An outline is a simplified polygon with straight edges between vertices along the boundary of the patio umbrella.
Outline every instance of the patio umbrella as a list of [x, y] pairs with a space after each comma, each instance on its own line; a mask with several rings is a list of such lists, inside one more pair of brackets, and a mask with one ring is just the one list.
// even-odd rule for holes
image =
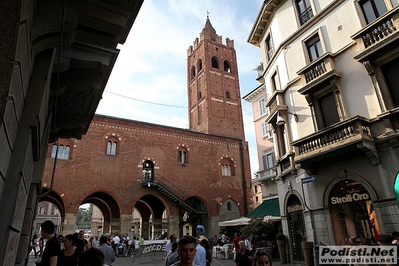
[[272, 223], [274, 222], [281, 221], [281, 217], [279, 216], [275, 216], [267, 215], [269, 216], [265, 216], [263, 220], [264, 222], [268, 222]]
[[248, 225], [250, 220], [250, 218], [242, 217], [241, 218], [230, 220], [219, 222], [219, 226], [231, 226], [244, 225]]

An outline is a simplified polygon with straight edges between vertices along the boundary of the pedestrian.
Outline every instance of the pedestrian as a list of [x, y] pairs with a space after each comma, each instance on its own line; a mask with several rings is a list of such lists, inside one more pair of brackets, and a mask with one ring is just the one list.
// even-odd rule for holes
[[165, 254], [166, 252], [165, 256], [165, 258], [172, 249], [172, 245], [175, 241], [176, 243], [176, 238], [175, 234], [172, 234], [171, 236], [170, 234], [169, 241], [165, 246]]
[[99, 240], [100, 244], [99, 250], [104, 254], [104, 263], [109, 266], [113, 265], [112, 264], [115, 260], [115, 255], [114, 251], [112, 247], [108, 245], [108, 241], [106, 236], [102, 235]]
[[253, 255], [251, 251], [247, 250], [245, 245], [245, 241], [241, 240], [239, 243], [240, 250], [236, 252], [236, 253], [234, 261], [235, 262], [234, 266], [250, 266], [252, 265]]
[[234, 235], [233, 242], [232, 240], [234, 247], [234, 251], [237, 252], [240, 250], [240, 246], [239, 243], [242, 239], [240, 237], [238, 233], [235, 233]]
[[78, 265], [81, 266], [104, 266], [104, 255], [102, 251], [96, 248], [89, 248], [80, 254], [78, 261]]
[[41, 261], [39, 265], [42, 266], [56, 266], [57, 264], [58, 255], [61, 249], [61, 246], [58, 240], [55, 236], [54, 234], [55, 226], [53, 222], [49, 220], [45, 220], [41, 225], [41, 233], [44, 238], [47, 239], [44, 251], [43, 252]]
[[254, 260], [253, 266], [272, 266], [272, 261], [269, 255], [263, 250], [260, 250], [256, 252], [253, 260]]
[[171, 265], [174, 266], [194, 266], [193, 262], [197, 249], [196, 251], [195, 242], [195, 238], [189, 235], [185, 235], [179, 239], [178, 246], [179, 261]]
[[59, 241], [61, 246], [61, 250], [65, 249], [64, 248], [64, 246], [63, 241], [64, 243], [63, 239], [64, 241], [64, 236], [60, 234], [60, 235], [57, 236], [58, 241]]
[[[80, 250], [81, 254], [84, 250], [88, 249], [88, 242], [84, 237], [84, 231], [82, 230], [81, 229], [77, 235], [76, 243], [76, 247]], [[76, 232], [75, 235], [76, 237]]]
[[34, 235], [32, 239], [30, 252], [28, 253], [31, 253], [33, 249], [34, 256], [37, 257], [38, 252], [37, 249], [38, 246], [37, 241], [37, 235]]
[[142, 235], [139, 241], [139, 245], [141, 246], [144, 245], [144, 239]]
[[74, 266], [78, 264], [78, 259], [80, 255], [80, 250], [76, 248], [75, 243], [76, 239], [75, 238], [72, 234], [68, 234], [63, 238], [64, 248], [64, 249], [60, 251], [58, 255], [57, 266]]
[[206, 239], [204, 238], [200, 240], [200, 245], [205, 249], [206, 253], [206, 266], [210, 266], [212, 261], [212, 251], [210, 246], [210, 242]]
[[165, 259], [165, 266], [169, 266], [179, 261], [179, 255], [177, 250], [178, 246], [178, 244], [177, 242], [173, 242], [171, 251], [170, 251]]
[[99, 243], [99, 237], [96, 235], [93, 240], [93, 247], [99, 248], [100, 244]]
[[206, 266], [206, 252], [204, 248], [200, 245], [199, 240], [198, 238], [195, 238], [196, 250], [197, 250], [194, 259], [194, 264], [200, 266]]
[[117, 252], [117, 248], [120, 242], [120, 238], [119, 238], [118, 234], [115, 234], [114, 237], [113, 236], [111, 243], [112, 241], [112, 248], [114, 252], [114, 253], [116, 257], [118, 250]]

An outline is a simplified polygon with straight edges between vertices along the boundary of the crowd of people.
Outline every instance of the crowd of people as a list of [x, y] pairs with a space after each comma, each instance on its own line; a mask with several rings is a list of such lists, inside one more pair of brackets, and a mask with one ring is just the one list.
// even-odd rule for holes
[[[212, 262], [212, 254], [210, 242], [205, 238], [198, 238], [187, 235], [180, 238], [177, 243], [176, 240], [175, 235], [171, 235], [170, 240], [167, 245], [170, 243], [171, 249], [167, 254], [165, 260], [165, 266], [210, 266]], [[246, 246], [244, 240], [239, 240], [238, 234], [236, 234], [232, 242], [237, 244], [234, 261], [234, 266], [271, 266], [272, 262], [270, 257], [266, 251], [259, 250], [253, 254]]]
[[[29, 253], [33, 253], [35, 257], [41, 256], [41, 261], [36, 263], [37, 266], [71, 266], [75, 265], [84, 266], [112, 266], [116, 256], [120, 255], [127, 256], [131, 255], [135, 247], [135, 239], [130, 239], [127, 234], [121, 235], [114, 235], [113, 237], [109, 234], [105, 234], [100, 237], [96, 236], [91, 236], [86, 240], [85, 234], [82, 230], [78, 233], [65, 235], [65, 236], [55, 234], [55, 226], [52, 221], [48, 220], [41, 223], [41, 237], [34, 237], [32, 242], [31, 249]], [[145, 240], [140, 237], [139, 242], [142, 246]]]
[[[116, 235], [112, 237], [108, 234], [103, 235], [100, 237], [92, 236], [87, 240], [84, 236], [83, 230], [78, 233], [63, 236], [54, 234], [55, 227], [53, 222], [47, 220], [41, 224], [41, 235], [43, 239], [44, 247], [41, 252], [41, 262], [36, 262], [37, 266], [68, 266], [72, 265], [81, 266], [111, 266], [118, 254], [118, 246], [124, 243], [134, 249], [135, 243], [134, 239], [131, 240], [127, 235]], [[190, 265], [203, 266], [210, 266], [212, 262], [212, 244], [204, 237], [197, 238], [189, 235], [182, 236], [177, 242], [177, 236], [173, 234], [169, 237], [169, 241], [165, 247], [165, 266], [186, 266]], [[271, 265], [271, 260], [268, 254], [261, 250], [253, 254], [244, 241], [236, 234], [232, 242], [235, 249], [234, 266]], [[139, 238], [140, 245], [144, 245], [144, 238]]]

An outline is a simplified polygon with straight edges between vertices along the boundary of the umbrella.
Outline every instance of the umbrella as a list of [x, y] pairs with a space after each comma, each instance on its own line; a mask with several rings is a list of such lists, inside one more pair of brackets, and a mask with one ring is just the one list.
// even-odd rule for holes
[[230, 220], [219, 222], [219, 226], [233, 226], [244, 225], [248, 225], [250, 220], [250, 218], [242, 217], [241, 218]]
[[272, 223], [274, 222], [281, 221], [281, 217], [277, 216], [274, 216], [268, 215], [264, 217], [263, 221]]

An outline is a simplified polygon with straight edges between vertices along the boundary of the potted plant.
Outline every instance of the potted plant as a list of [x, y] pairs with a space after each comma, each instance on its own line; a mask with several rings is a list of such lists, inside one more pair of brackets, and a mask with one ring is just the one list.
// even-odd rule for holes
[[287, 263], [286, 243], [286, 237], [283, 233], [280, 232], [276, 235], [276, 239], [279, 253], [280, 257], [281, 264], [283, 264]]

